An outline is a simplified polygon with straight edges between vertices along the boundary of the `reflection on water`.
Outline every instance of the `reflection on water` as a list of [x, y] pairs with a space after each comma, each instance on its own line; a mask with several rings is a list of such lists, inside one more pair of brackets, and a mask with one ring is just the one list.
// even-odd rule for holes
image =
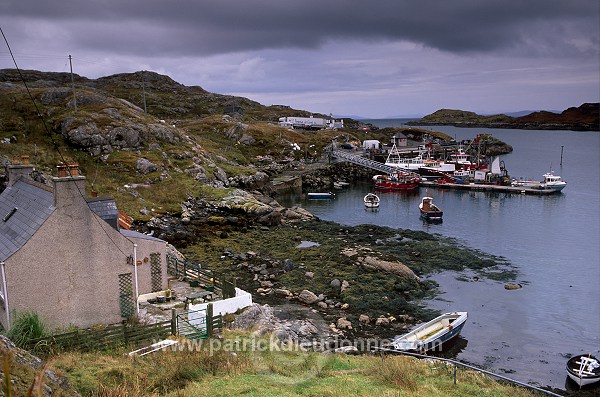
[[319, 246], [321, 245], [317, 242], [305, 241], [301, 241], [301, 243], [295, 247], [298, 248], [307, 248], [312, 247]]

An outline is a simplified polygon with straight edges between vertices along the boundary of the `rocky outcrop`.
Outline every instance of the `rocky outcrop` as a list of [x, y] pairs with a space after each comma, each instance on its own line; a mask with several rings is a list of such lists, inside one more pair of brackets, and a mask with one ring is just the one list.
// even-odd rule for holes
[[[12, 395], [25, 395], [40, 373], [44, 371], [42, 390], [42, 396], [79, 396], [79, 393], [73, 389], [66, 377], [60, 375], [53, 371], [48, 369], [44, 369], [44, 363], [38, 357], [34, 356], [28, 352], [15, 346], [13, 342], [4, 336], [0, 334], [0, 350], [2, 357], [9, 356], [10, 370], [9, 374], [11, 383], [11, 391]], [[5, 380], [4, 366], [0, 367], [0, 377]], [[6, 392], [3, 386], [4, 393], [0, 392], [0, 395], [4, 396]]]
[[355, 259], [358, 264], [368, 268], [378, 269], [387, 272], [397, 275], [410, 280], [414, 280], [418, 282], [419, 278], [409, 267], [398, 261], [387, 261], [368, 255], [364, 256], [360, 255], [357, 249], [345, 249], [341, 254]]
[[269, 197], [258, 192], [252, 193], [239, 189], [234, 189], [228, 196], [212, 200], [190, 197], [181, 204], [182, 210], [180, 216], [172, 215], [165, 215], [160, 218], [151, 218], [146, 224], [141, 226], [140, 230], [146, 232], [153, 232], [157, 237], [179, 246], [184, 246], [195, 242], [211, 231], [212, 227], [219, 230], [219, 233], [226, 233], [228, 229], [237, 229], [257, 226], [255, 225], [272, 226], [305, 220], [314, 219], [313, 215], [300, 208], [284, 208], [276, 201]]
[[179, 141], [178, 133], [173, 127], [160, 123], [154, 123], [141, 119], [141, 115], [123, 114], [124, 110], [113, 107], [107, 107], [96, 113], [83, 116], [66, 117], [61, 124], [61, 134], [74, 146], [87, 151], [94, 156], [111, 153], [115, 150], [131, 150], [138, 149], [149, 143], [151, 139], [173, 144]]
[[263, 191], [270, 183], [270, 178], [266, 173], [258, 171], [256, 174], [248, 176], [238, 176], [232, 177], [228, 179], [229, 185], [231, 187], [237, 187], [243, 189], [252, 191], [255, 190]]
[[384, 271], [398, 275], [413, 280], [419, 281], [419, 279], [413, 271], [409, 267], [398, 261], [387, 261], [383, 260], [373, 257], [368, 256], [366, 257], [357, 259], [363, 266], [373, 268], [380, 269]]
[[285, 305], [274, 307], [267, 305], [262, 305], [254, 304], [238, 315], [235, 318], [231, 325], [233, 329], [251, 330], [257, 335], [264, 335], [271, 334], [281, 342], [293, 342], [312, 349], [323, 350], [326, 346], [315, 346], [314, 340], [319, 340], [333, 336], [323, 319], [314, 313], [306, 309], [296, 305]]

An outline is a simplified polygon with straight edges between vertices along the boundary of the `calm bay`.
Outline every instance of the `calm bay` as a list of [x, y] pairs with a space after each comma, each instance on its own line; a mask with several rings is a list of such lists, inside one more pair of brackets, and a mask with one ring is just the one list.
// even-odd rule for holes
[[[300, 205], [322, 219], [348, 225], [371, 224], [402, 229], [421, 230], [456, 239], [462, 244], [507, 259], [519, 272], [515, 282], [523, 285], [522, 289], [512, 291], [504, 289], [504, 283], [481, 279], [474, 281], [474, 274], [445, 272], [428, 276], [439, 283], [442, 295], [423, 304], [442, 311], [469, 311], [469, 317], [461, 335], [460, 347], [452, 354], [458, 359], [524, 382], [564, 389], [566, 378], [565, 364], [570, 355], [587, 353], [600, 354], [600, 132], [517, 130], [435, 126], [426, 128], [444, 132], [457, 140], [472, 139], [479, 133], [487, 133], [511, 145], [515, 151], [501, 157], [511, 177], [541, 180], [543, 174], [551, 169], [569, 183], [562, 193], [545, 196], [463, 191], [421, 187], [415, 193], [397, 192], [381, 193], [381, 205], [378, 211], [365, 210], [361, 198], [374, 189], [371, 181], [360, 182], [337, 192], [335, 200], [308, 200], [301, 195], [277, 198], [284, 206]], [[444, 211], [444, 222], [430, 225], [419, 218], [418, 204], [424, 195], [431, 196]], [[379, 127], [392, 126], [400, 127], [407, 119], [368, 120]]]

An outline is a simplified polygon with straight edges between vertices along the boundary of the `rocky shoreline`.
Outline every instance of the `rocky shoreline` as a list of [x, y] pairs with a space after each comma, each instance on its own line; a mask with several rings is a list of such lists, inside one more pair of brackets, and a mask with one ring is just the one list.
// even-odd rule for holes
[[[434, 297], [438, 284], [421, 278], [436, 271], [472, 269], [482, 277], [512, 280], [516, 273], [505, 261], [458, 245], [451, 240], [421, 232], [366, 225], [353, 227], [322, 221], [302, 208], [285, 208], [270, 196], [258, 190], [250, 192], [234, 188], [228, 197], [214, 200], [189, 197], [182, 205], [182, 212], [152, 219], [139, 228], [173, 244], [190, 260], [211, 270], [224, 279], [235, 279], [238, 286], [252, 293], [254, 301], [261, 306], [251, 311], [262, 311], [257, 326], [264, 332], [273, 332], [281, 338], [310, 344], [315, 341], [366, 338], [386, 339], [402, 333], [419, 322], [430, 319], [438, 313], [421, 305], [423, 299]], [[349, 182], [365, 177], [357, 167], [341, 164], [304, 170], [297, 175], [309, 186], [327, 186], [343, 174]], [[319, 326], [305, 318], [281, 322], [277, 318], [296, 315], [284, 314], [291, 307], [295, 313], [307, 313], [320, 319]], [[324, 342], [320, 342], [313, 348], [324, 349]], [[268, 314], [271, 309], [280, 312], [279, 316]], [[266, 184], [262, 190], [272, 188]]]

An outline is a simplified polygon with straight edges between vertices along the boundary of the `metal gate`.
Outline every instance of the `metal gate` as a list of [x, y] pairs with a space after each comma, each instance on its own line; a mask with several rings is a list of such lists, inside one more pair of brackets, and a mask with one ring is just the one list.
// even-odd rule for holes
[[200, 310], [190, 311], [181, 313], [176, 315], [177, 327], [177, 334], [190, 339], [203, 339], [208, 338], [209, 331], [208, 330], [207, 312], [204, 308]]

